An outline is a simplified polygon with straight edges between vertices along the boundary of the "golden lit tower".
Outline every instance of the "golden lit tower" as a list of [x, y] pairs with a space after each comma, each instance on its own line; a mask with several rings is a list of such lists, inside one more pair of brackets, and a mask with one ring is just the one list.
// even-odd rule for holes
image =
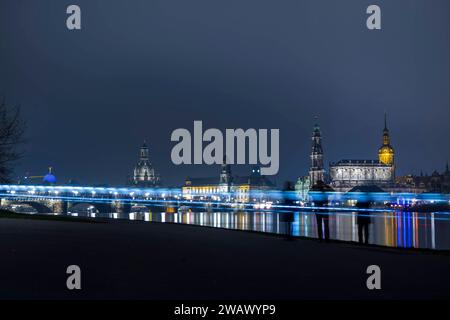
[[379, 157], [379, 161], [384, 164], [391, 165], [395, 164], [394, 163], [394, 150], [390, 144], [389, 129], [388, 131], [387, 127], [386, 112], [384, 120], [385, 126], [383, 132], [383, 143], [378, 152]]

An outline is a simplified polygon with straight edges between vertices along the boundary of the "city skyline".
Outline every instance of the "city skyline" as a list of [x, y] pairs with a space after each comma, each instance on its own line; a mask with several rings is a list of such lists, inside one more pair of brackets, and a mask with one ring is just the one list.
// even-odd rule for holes
[[[206, 178], [205, 174], [198, 176], [188, 175], [185, 177], [179, 177], [175, 183], [170, 184], [164, 183], [164, 179], [160, 175], [159, 170], [154, 163], [145, 164], [152, 171], [151, 175], [157, 175], [157, 179], [163, 181], [155, 183], [151, 181], [150, 185], [159, 186], [178, 187], [184, 185], [186, 178]], [[131, 165], [122, 182], [116, 184], [105, 182], [93, 182], [92, 185], [115, 185], [119, 186], [136, 185], [136, 171], [138, 167]], [[143, 148], [145, 153], [144, 160], [152, 162], [152, 154], [145, 138], [142, 143], [135, 151], [135, 164], [142, 162]], [[424, 175], [429, 175], [435, 172], [441, 173], [448, 169], [448, 160], [442, 164], [442, 168], [434, 169], [430, 172], [421, 169], [396, 176], [411, 175], [415, 176]], [[269, 180], [273, 180], [279, 188], [287, 181], [295, 182], [299, 178], [307, 176], [310, 169], [310, 165], [303, 169], [304, 174], [299, 174], [283, 181], [277, 181], [277, 175], [269, 176]], [[238, 173], [237, 176], [246, 176], [250, 174], [254, 165], [247, 164], [241, 165], [237, 164], [233, 164], [233, 171]], [[67, 177], [63, 172], [62, 176], [58, 174], [58, 180], [55, 184], [66, 184], [70, 182], [79, 183], [83, 184], [81, 180], [71, 176]], [[27, 176], [44, 176], [47, 172], [47, 168], [50, 172], [54, 170], [54, 166], [50, 165], [43, 170], [37, 173], [27, 172], [23, 175], [16, 176], [18, 180], [22, 179]], [[324, 173], [329, 177], [331, 167], [337, 164], [334, 160], [325, 158], [323, 160], [323, 165]], [[221, 165], [220, 164], [204, 165], [200, 167], [211, 167], [216, 169], [212, 176], [216, 175]], [[318, 117], [314, 117], [315, 123], [313, 127], [313, 135], [316, 129], [322, 130], [319, 124]], [[386, 119], [387, 115], [385, 112], [384, 117], [383, 142], [386, 136], [387, 124]], [[397, 159], [395, 162], [395, 169], [398, 170]], [[340, 159], [350, 159], [346, 158], [341, 157]], [[204, 172], [211, 172], [210, 169]], [[308, 153], [307, 158], [311, 157]], [[192, 165], [185, 165], [188, 167]]]
[[[94, 300], [140, 300], [154, 318], [290, 318], [300, 310], [302, 301], [312, 301], [314, 311], [326, 301], [440, 300], [450, 298], [450, 149], [447, 141], [450, 136], [450, 1], [292, 0], [190, 0], [78, 0], [72, 1], [0, 0], [0, 227], [1, 233], [0, 300]], [[335, 317], [339, 302], [328, 308]], [[346, 314], [356, 314], [344, 303]]]
[[[27, 124], [25, 156], [16, 168], [16, 174], [43, 173], [51, 165], [62, 179], [75, 178], [85, 183], [123, 184], [136, 160], [135, 151], [144, 140], [148, 141], [153, 164], [167, 185], [180, 184], [186, 176], [210, 176], [217, 172], [216, 166], [176, 166], [170, 163], [170, 134], [174, 129], [189, 127], [194, 120], [202, 120], [206, 126], [217, 128], [280, 128], [280, 171], [275, 178], [278, 184], [306, 174], [309, 166], [310, 133], [316, 114], [320, 117], [326, 162], [342, 158], [373, 158], [378, 147], [382, 113], [389, 113], [393, 143], [396, 147], [398, 174], [441, 171], [450, 157], [446, 139], [450, 134], [449, 114], [450, 91], [445, 89], [450, 80], [450, 44], [441, 33], [450, 27], [445, 11], [450, 11], [449, 1], [438, 1], [441, 10], [416, 14], [417, 4], [382, 3], [389, 14], [383, 17], [385, 29], [373, 33], [365, 27], [365, 5], [355, 1], [340, 3], [326, 1], [327, 10], [314, 1], [289, 2], [275, 10], [272, 1], [258, 1], [259, 13], [249, 25], [247, 17], [252, 15], [256, 2], [238, 3], [238, 11], [228, 4], [212, 4], [204, 0], [193, 3], [160, 3], [155, 7], [143, 1], [131, 7], [113, 0], [106, 9], [93, 1], [79, 1], [84, 11], [84, 28], [78, 32], [68, 31], [65, 24], [65, 4], [55, 5], [50, 1], [29, 2], [25, 8], [15, 1], [3, 1], [0, 5], [0, 19], [7, 28], [1, 28], [0, 68], [5, 76], [0, 78], [0, 95], [11, 105], [20, 104]], [[235, 166], [240, 175], [248, 174], [248, 169]]]

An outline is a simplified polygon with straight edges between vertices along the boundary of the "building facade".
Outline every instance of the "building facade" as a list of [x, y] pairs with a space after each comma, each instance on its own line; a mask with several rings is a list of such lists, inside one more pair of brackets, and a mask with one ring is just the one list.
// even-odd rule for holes
[[309, 196], [309, 192], [311, 187], [310, 180], [310, 176], [301, 176], [303, 177], [299, 177], [295, 185], [295, 190], [298, 196], [299, 200], [305, 202], [309, 201], [310, 197]]
[[330, 178], [330, 186], [337, 191], [341, 191], [345, 192], [357, 186], [369, 186], [367, 185], [377, 186], [381, 188], [393, 188], [395, 177], [394, 150], [391, 145], [389, 132], [387, 125], [386, 115], [385, 114], [384, 124], [382, 144], [378, 151], [378, 160], [342, 160], [335, 163], [331, 163], [329, 172]]
[[374, 185], [382, 187], [388, 187], [393, 183], [394, 173], [394, 167], [383, 163], [378, 160], [342, 160], [338, 162], [330, 164], [331, 187], [338, 191], [347, 191], [357, 186], [370, 185]]
[[242, 177], [236, 176], [232, 176], [230, 164], [222, 164], [219, 177], [203, 178], [187, 178], [182, 189], [183, 197], [189, 200], [206, 200], [230, 202], [243, 203], [251, 201], [264, 201], [267, 195], [260, 191], [274, 190], [275, 186], [272, 182], [265, 177], [261, 175], [259, 167], [253, 167], [250, 175]]
[[139, 155], [139, 159], [134, 169], [133, 173], [133, 177], [131, 183], [132, 185], [140, 187], [156, 187], [160, 185], [160, 178], [153, 168], [149, 158], [149, 148], [145, 142], [140, 148]]
[[443, 173], [439, 173], [436, 169], [431, 175], [422, 174], [418, 175], [414, 175], [400, 176], [395, 179], [397, 188], [402, 192], [411, 192], [415, 193], [428, 192], [437, 193], [450, 194], [450, 174], [448, 162]]

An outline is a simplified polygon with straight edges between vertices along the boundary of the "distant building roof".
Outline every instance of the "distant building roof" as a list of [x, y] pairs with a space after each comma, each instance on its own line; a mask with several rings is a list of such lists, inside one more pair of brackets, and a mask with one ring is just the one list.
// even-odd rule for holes
[[258, 176], [250, 175], [252, 176], [237, 177], [233, 177], [235, 178], [231, 181], [235, 184], [249, 184], [252, 186], [254, 186], [275, 187], [275, 184], [264, 176]]
[[389, 167], [391, 165], [385, 164], [383, 163], [378, 160], [354, 160], [344, 159], [346, 160], [341, 160], [335, 163], [330, 163], [330, 166], [352, 166], [356, 165], [361, 166], [385, 166]]
[[185, 182], [185, 186], [214, 186], [219, 184], [219, 182], [220, 182], [218, 177], [210, 177], [208, 178], [187, 178]]
[[[241, 177], [237, 176], [232, 177], [231, 181], [231, 185], [236, 185], [249, 184], [250, 186], [267, 187], [275, 187], [275, 184], [264, 176], [256, 176], [250, 175], [252, 176], [245, 176]], [[220, 179], [217, 177], [208, 177], [206, 178], [187, 178], [185, 182], [185, 186], [190, 186], [194, 187], [199, 186], [218, 186], [220, 183]]]
[[375, 185], [363, 185], [359, 186], [356, 186], [349, 190], [348, 192], [384, 192], [384, 190], [379, 187]]
[[311, 185], [310, 191], [319, 192], [331, 192], [335, 190], [329, 185], [320, 180], [318, 181], [312, 187]]

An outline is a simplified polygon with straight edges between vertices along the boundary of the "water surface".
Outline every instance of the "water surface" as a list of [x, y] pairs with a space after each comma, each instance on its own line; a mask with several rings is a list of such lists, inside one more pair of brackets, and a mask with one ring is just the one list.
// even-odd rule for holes
[[358, 242], [365, 241], [366, 233], [368, 243], [392, 247], [411, 248], [422, 248], [444, 250], [450, 250], [450, 213], [378, 212], [329, 212], [325, 213], [305, 212], [296, 212], [291, 214], [284, 212], [256, 212], [252, 211], [226, 212], [178, 212], [174, 213], [142, 211], [128, 214], [111, 213], [111, 214], [76, 213], [71, 215], [150, 221], [165, 223], [177, 223], [240, 230], [249, 230], [259, 232], [272, 233], [313, 238], [327, 238], [327, 224], [329, 239]]

